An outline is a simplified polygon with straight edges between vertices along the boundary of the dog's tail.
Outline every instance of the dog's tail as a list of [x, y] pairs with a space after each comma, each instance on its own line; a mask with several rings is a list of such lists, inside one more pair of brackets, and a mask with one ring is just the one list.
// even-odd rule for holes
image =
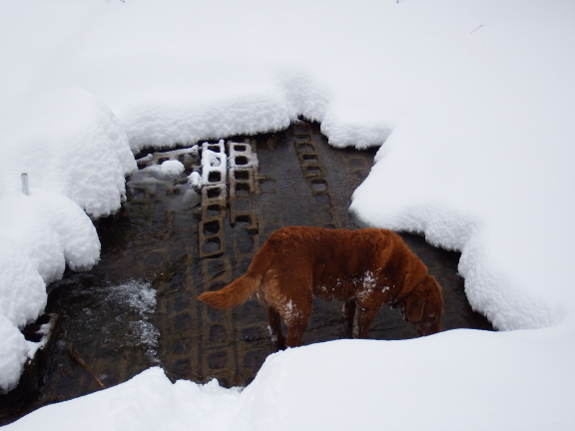
[[217, 309], [226, 309], [243, 303], [258, 289], [259, 281], [250, 276], [244, 275], [225, 287], [217, 291], [211, 292], [205, 292], [200, 295], [198, 299]]

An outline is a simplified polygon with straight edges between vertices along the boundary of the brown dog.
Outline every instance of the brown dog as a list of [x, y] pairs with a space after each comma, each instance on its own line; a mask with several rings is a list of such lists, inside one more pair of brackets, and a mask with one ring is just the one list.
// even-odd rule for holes
[[287, 347], [299, 346], [311, 316], [314, 294], [324, 299], [345, 301], [344, 316], [353, 322], [353, 338], [366, 338], [371, 322], [383, 304], [388, 303], [393, 307], [399, 307], [404, 317], [415, 325], [420, 336], [439, 332], [439, 320], [443, 310], [443, 301], [440, 287], [433, 276], [428, 275], [427, 267], [407, 246], [397, 234], [385, 229], [335, 230], [311, 227], [285, 227], [274, 232], [257, 253], [245, 274], [219, 291], [202, 293], [198, 298], [215, 308], [225, 309], [243, 303], [255, 292], [267, 311], [272, 342], [282, 349], [286, 344], [281, 329], [280, 316], [288, 328]]

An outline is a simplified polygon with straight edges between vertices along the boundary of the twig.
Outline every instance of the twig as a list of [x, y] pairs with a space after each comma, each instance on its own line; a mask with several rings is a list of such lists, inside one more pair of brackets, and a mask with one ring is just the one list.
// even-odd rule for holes
[[470, 34], [474, 33], [474, 32], [484, 26], [483, 25], [482, 23], [481, 25], [480, 25], [476, 28], [470, 32]]
[[80, 357], [78, 352], [73, 348], [69, 342], [66, 342], [66, 346], [70, 357], [80, 364], [97, 382], [101, 388], [105, 388], [104, 384], [88, 366], [84, 360]]

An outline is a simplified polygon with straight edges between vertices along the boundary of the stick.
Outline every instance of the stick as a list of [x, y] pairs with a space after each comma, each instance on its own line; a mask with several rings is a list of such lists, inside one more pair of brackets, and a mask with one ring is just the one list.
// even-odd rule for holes
[[80, 357], [78, 352], [73, 348], [69, 342], [66, 342], [67, 349], [70, 356], [73, 359], [79, 363], [97, 382], [101, 388], [105, 388], [104, 384], [88, 366], [84, 360]]
[[471, 34], [482, 27], [483, 27], [483, 24], [482, 24], [476, 28], [469, 33]]

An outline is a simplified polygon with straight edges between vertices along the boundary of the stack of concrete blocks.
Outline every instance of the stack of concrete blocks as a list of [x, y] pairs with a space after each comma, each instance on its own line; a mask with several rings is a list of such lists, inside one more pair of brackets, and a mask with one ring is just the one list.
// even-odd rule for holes
[[227, 160], [224, 140], [221, 140], [217, 143], [212, 143], [206, 142], [202, 144], [202, 169], [201, 220], [199, 226], [199, 252], [200, 258], [218, 256], [225, 253], [225, 236], [224, 232], [227, 202]]
[[313, 140], [311, 133], [297, 133], [295, 139], [295, 149], [301, 164], [303, 174], [314, 195], [323, 194], [328, 194], [328, 189], [325, 171], [319, 157], [319, 153]]
[[254, 233], [258, 233], [258, 223], [257, 212], [253, 202], [249, 197], [259, 195], [258, 169], [259, 165], [256, 152], [248, 140], [241, 142], [228, 141], [228, 156], [230, 203], [230, 225], [234, 226], [239, 223], [248, 231]]

